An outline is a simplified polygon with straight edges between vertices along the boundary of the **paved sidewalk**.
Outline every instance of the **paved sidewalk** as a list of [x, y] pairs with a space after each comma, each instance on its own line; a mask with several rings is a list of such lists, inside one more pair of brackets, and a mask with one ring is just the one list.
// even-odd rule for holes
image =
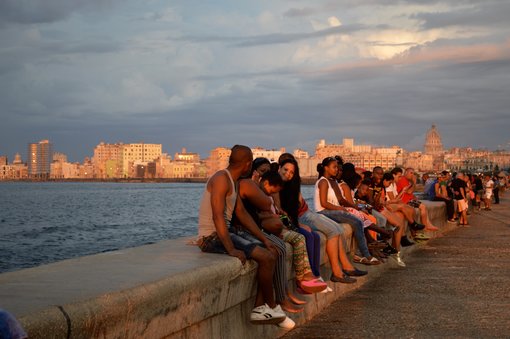
[[355, 291], [337, 300], [310, 321], [288, 333], [284, 338], [476, 338], [510, 338], [510, 200], [507, 192], [500, 205], [493, 205], [492, 211], [475, 212], [469, 216], [471, 227], [457, 229], [440, 238], [434, 239], [423, 245], [404, 259], [408, 267], [404, 269], [390, 269]]

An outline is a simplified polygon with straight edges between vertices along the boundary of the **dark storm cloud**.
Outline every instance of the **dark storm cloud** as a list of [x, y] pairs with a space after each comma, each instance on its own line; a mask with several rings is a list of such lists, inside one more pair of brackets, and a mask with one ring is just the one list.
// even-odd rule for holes
[[93, 10], [109, 8], [115, 0], [2, 0], [0, 3], [0, 26], [4, 23], [35, 24], [38, 23], [48, 23], [63, 20], [70, 16], [74, 12], [80, 10]]
[[[293, 74], [286, 77], [300, 78], [295, 90], [263, 92], [255, 102], [252, 93], [237, 92], [227, 97], [204, 100], [193, 108], [199, 110], [215, 107], [220, 116], [212, 115], [202, 124], [194, 124], [197, 134], [211, 135], [224, 141], [226, 135], [232, 144], [239, 140], [251, 145], [257, 145], [270, 139], [269, 145], [295, 147], [299, 144], [313, 144], [322, 137], [332, 143], [340, 143], [343, 137], [354, 137], [357, 142], [363, 141], [381, 145], [395, 144], [414, 149], [423, 145], [415, 141], [435, 122], [442, 132], [446, 147], [458, 146], [504, 144], [505, 140], [501, 140], [510, 124], [510, 100], [506, 89], [510, 87], [510, 80], [503, 75], [510, 73], [510, 60], [504, 59], [458, 64], [447, 62], [431, 65], [400, 65], [397, 70], [394, 65], [339, 70], [320, 74]], [[183, 126], [193, 121], [193, 114], [187, 114], [182, 122]]]
[[311, 32], [295, 33], [278, 33], [243, 37], [211, 36], [185, 36], [178, 38], [170, 38], [171, 40], [184, 41], [189, 41], [198, 43], [213, 42], [224, 42], [233, 47], [247, 47], [277, 44], [286, 44], [310, 39], [326, 37], [327, 36], [341, 34], [350, 34], [364, 30], [373, 29], [377, 29], [381, 30], [390, 28], [386, 25], [368, 26], [360, 24], [354, 24], [352, 25], [344, 25]]

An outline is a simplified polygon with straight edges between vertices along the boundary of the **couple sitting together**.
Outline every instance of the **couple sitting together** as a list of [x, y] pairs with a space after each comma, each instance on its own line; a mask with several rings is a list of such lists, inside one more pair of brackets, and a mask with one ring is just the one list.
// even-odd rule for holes
[[326, 250], [331, 266], [332, 274], [329, 281], [344, 283], [356, 283], [354, 276], [366, 275], [366, 271], [359, 270], [353, 266], [346, 252], [346, 244], [350, 236], [350, 228], [339, 224], [322, 214], [312, 212], [301, 195], [299, 169], [296, 161], [290, 153], [282, 155], [277, 164], [270, 164], [267, 159], [259, 158], [254, 160], [249, 147], [237, 145], [232, 148], [228, 167], [214, 174], [207, 182], [200, 205], [199, 218], [199, 245], [203, 252], [224, 253], [237, 257], [244, 265], [246, 259], [254, 259], [258, 264], [257, 277], [258, 287], [255, 306], [250, 315], [251, 322], [258, 324], [276, 324], [281, 327], [289, 329], [294, 327], [294, 323], [284, 312], [296, 313], [302, 311], [302, 305], [307, 302], [294, 295], [288, 285], [286, 262], [286, 241], [291, 245], [293, 252], [293, 264], [296, 280], [296, 290], [304, 294], [322, 292], [328, 292], [329, 287], [320, 274], [320, 231], [326, 238]]

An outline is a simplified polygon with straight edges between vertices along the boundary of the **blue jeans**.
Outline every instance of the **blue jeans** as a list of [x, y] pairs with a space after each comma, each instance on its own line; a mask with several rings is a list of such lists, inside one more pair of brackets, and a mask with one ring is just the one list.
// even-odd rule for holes
[[309, 226], [312, 230], [321, 232], [325, 235], [327, 239], [330, 239], [341, 234], [342, 232], [337, 223], [329, 218], [328, 218], [323, 215], [308, 210], [298, 218], [299, 223]]
[[320, 236], [314, 231], [310, 232], [298, 226], [298, 233], [302, 234], [305, 238], [306, 246], [308, 254], [310, 264], [312, 271], [315, 276], [320, 276], [320, 250], [321, 252]]
[[364, 223], [361, 219], [354, 215], [346, 211], [334, 210], [323, 210], [317, 213], [322, 214], [339, 223], [346, 223], [351, 225], [353, 229], [354, 236], [358, 245], [359, 249], [363, 257], [369, 257], [371, 256], [369, 251], [364, 233]]
[[382, 228], [386, 227], [387, 223], [387, 218], [382, 215], [381, 213], [374, 209], [372, 211], [372, 216], [374, 216], [375, 217], [377, 222], [377, 226], [382, 227]]
[[[243, 251], [247, 259], [251, 259], [251, 254], [256, 246], [265, 247], [262, 242], [249, 233], [245, 231], [230, 227], [228, 230], [234, 247], [235, 249]], [[213, 253], [221, 253], [226, 254], [227, 252], [218, 236], [208, 236], [207, 246], [201, 250], [204, 252]]]

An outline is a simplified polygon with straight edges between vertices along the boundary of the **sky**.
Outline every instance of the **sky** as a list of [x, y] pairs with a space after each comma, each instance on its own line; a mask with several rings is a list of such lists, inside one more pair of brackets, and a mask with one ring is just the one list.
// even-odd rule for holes
[[341, 143], [343, 138], [354, 138], [357, 144], [398, 145], [410, 150], [422, 150], [426, 132], [433, 123], [437, 125], [445, 147], [510, 148], [510, 1], [344, 0], [216, 1], [100, 0], [1, 0], [0, 5], [0, 155], [8, 155], [10, 162], [18, 151], [26, 161], [27, 144], [49, 138], [56, 151], [66, 153], [70, 161], [83, 161], [99, 142], [160, 143], [170, 156], [184, 147], [205, 157], [213, 147], [239, 144], [269, 148], [304, 149], [312, 153], [320, 138], [329, 143]]

